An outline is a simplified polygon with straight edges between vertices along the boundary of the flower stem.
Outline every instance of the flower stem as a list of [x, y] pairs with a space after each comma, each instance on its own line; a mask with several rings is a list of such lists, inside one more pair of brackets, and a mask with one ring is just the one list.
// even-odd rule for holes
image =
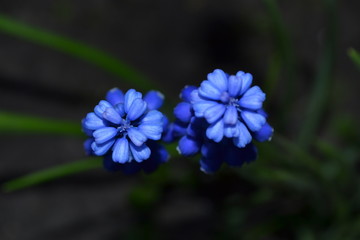
[[51, 181], [52, 180], [90, 170], [102, 167], [102, 159], [97, 157], [93, 157], [57, 166], [47, 169], [36, 172], [31, 173], [21, 177], [5, 182], [2, 186], [2, 190], [6, 192], [11, 192], [22, 189], [32, 186]]

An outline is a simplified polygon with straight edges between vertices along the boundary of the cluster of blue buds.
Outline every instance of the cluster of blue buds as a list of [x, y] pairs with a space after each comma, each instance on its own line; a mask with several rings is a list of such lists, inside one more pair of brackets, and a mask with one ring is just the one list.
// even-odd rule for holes
[[166, 162], [169, 156], [165, 148], [155, 141], [161, 138], [164, 127], [164, 122], [165, 116], [157, 110], [163, 105], [164, 97], [160, 92], [154, 91], [148, 92], [143, 99], [141, 93], [131, 89], [124, 94], [121, 90], [114, 88], [107, 93], [106, 100], [102, 100], [94, 107], [94, 112], [88, 113], [82, 122], [83, 131], [90, 137], [85, 141], [84, 146], [88, 155], [104, 156], [104, 167], [111, 171], [122, 171], [129, 174], [138, 172], [142, 169], [146, 172], [151, 172], [155, 170], [159, 164]]
[[142, 99], [142, 94], [132, 89], [128, 90], [125, 94], [120, 90], [115, 88], [109, 91], [106, 96], [106, 100], [102, 100], [83, 120], [82, 124], [83, 130], [89, 137], [84, 144], [86, 152], [90, 155], [104, 156], [104, 165], [106, 169], [113, 171], [121, 171], [131, 174], [139, 171], [152, 172], [161, 164], [167, 161], [169, 157], [166, 149], [156, 141], [172, 142], [179, 139], [178, 148], [179, 153], [185, 156], [192, 156], [201, 152], [200, 169], [207, 173], [212, 173], [218, 170], [224, 162], [231, 166], [240, 166], [255, 160], [257, 156], [257, 150], [252, 141], [254, 139], [261, 142], [270, 140], [274, 130], [267, 122], [267, 115], [262, 107], [266, 95], [258, 86], [252, 86], [252, 75], [241, 71], [234, 75], [229, 75], [218, 69], [208, 75], [208, 79], [203, 81], [199, 87], [188, 86], [183, 89], [180, 95], [182, 101], [174, 108], [175, 121], [170, 123], [164, 115], [157, 110], [162, 106], [164, 99], [163, 95], [156, 91], [150, 91]]
[[273, 129], [267, 122], [267, 115], [262, 107], [265, 95], [258, 86], [251, 87], [253, 78], [251, 74], [240, 71], [235, 75], [229, 75], [218, 69], [208, 75], [207, 79], [202, 82], [199, 88], [192, 86], [185, 87], [181, 93], [180, 96], [183, 101], [176, 106], [174, 110], [174, 114], [176, 118], [173, 136], [181, 136], [178, 146], [178, 151], [185, 156], [191, 156], [201, 152], [201, 157], [200, 162], [201, 170], [207, 173], [212, 173], [218, 170], [224, 162], [231, 166], [240, 166], [244, 163], [248, 163], [255, 160], [257, 156], [257, 150], [252, 142], [253, 138], [258, 141], [263, 142], [271, 139], [273, 133]]

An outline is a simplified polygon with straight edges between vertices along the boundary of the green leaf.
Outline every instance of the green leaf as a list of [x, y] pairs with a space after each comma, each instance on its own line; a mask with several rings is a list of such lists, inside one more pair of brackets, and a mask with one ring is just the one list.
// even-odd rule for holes
[[93, 157], [69, 163], [32, 173], [7, 182], [2, 185], [2, 189], [6, 192], [10, 192], [47, 182], [55, 179], [74, 174], [102, 167], [102, 159], [97, 157]]
[[37, 117], [18, 114], [9, 113], [0, 111], [0, 134], [16, 133], [20, 134], [29, 133], [51, 134], [66, 135], [85, 136], [81, 131], [81, 127], [80, 123], [77, 124], [70, 122], [55, 120], [48, 119]]
[[285, 72], [287, 81], [281, 87], [287, 89], [286, 94], [286, 99], [285, 103], [292, 102], [291, 98], [294, 96], [295, 86], [295, 69], [296, 63], [294, 55], [294, 48], [293, 48], [289, 32], [283, 19], [279, 8], [275, 0], [262, 0], [267, 10], [270, 17], [270, 22], [273, 32], [274, 36], [274, 40], [276, 47], [276, 53], [272, 56], [269, 69], [268, 78], [270, 81], [267, 85], [267, 89], [273, 90], [271, 89], [275, 87], [270, 85], [276, 85], [278, 81], [277, 77], [279, 76], [279, 72], [280, 65]]
[[360, 70], [360, 55], [355, 49], [351, 48], [349, 49], [348, 50], [348, 55], [359, 70]]
[[329, 94], [331, 84], [334, 61], [335, 57], [337, 24], [336, 11], [336, 5], [334, 0], [324, 0], [326, 6], [328, 22], [328, 28], [326, 33], [326, 37], [325, 48], [318, 68], [317, 75], [315, 79], [314, 89], [313, 89], [307, 113], [303, 117], [304, 120], [302, 128], [299, 135], [298, 141], [301, 147], [306, 150], [311, 143], [313, 139], [316, 134], [316, 130], [320, 123], [321, 119], [326, 107], [327, 101]]
[[119, 77], [124, 81], [129, 83], [134, 87], [140, 90], [161, 89], [148, 80], [140, 73], [125, 63], [102, 51], [89, 46], [83, 43], [58, 35], [48, 32], [44, 30], [27, 25], [11, 19], [5, 16], [0, 14], [0, 32], [19, 37], [37, 44], [49, 47], [64, 53], [74, 56], [91, 63]]

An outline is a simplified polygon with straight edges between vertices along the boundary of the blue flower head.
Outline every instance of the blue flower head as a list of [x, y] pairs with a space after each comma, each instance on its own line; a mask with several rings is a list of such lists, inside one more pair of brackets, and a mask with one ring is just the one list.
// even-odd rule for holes
[[[168, 156], [162, 152], [166, 151], [157, 144], [152, 142], [160, 139], [163, 131], [163, 125], [164, 115], [155, 109], [161, 107], [164, 98], [162, 94], [156, 91], [150, 91], [142, 99], [142, 94], [133, 89], [128, 90], [124, 95], [120, 89], [114, 88], [107, 93], [106, 100], [102, 100], [94, 107], [94, 112], [88, 113], [82, 123], [83, 130], [90, 138], [84, 142], [85, 151], [90, 155], [105, 156], [104, 161], [105, 166], [112, 166], [115, 171], [119, 166], [116, 164], [122, 164], [136, 168], [141, 168], [152, 163], [156, 165], [167, 160]], [[148, 161], [151, 157], [156, 155], [160, 156], [158, 162]], [[145, 160], [150, 163], [142, 164]], [[125, 165], [120, 167], [126, 169]], [[113, 163], [109, 164], [110, 159]]]
[[224, 137], [232, 139], [234, 145], [240, 148], [244, 147], [252, 141], [252, 136], [255, 135], [263, 140], [271, 138], [272, 128], [263, 129], [266, 124], [266, 115], [261, 108], [265, 99], [265, 93], [257, 86], [251, 86], [253, 78], [251, 74], [240, 71], [235, 75], [228, 75], [221, 70], [217, 69], [208, 75], [208, 80], [203, 81], [197, 90], [192, 91], [191, 100], [195, 116], [199, 118], [205, 118], [209, 125], [206, 131], [206, 136], [210, 139], [216, 142], [221, 142]]
[[267, 115], [262, 108], [262, 104], [265, 99], [265, 95], [258, 86], [251, 87], [252, 80], [252, 76], [243, 72], [238, 72], [236, 76], [230, 76], [226, 74], [221, 70], [216, 70], [208, 75], [208, 79], [203, 82], [199, 88], [192, 86], [188, 86], [183, 89], [180, 95], [182, 101], [175, 107], [174, 112], [176, 119], [172, 126], [177, 126], [178, 131], [174, 131], [175, 138], [180, 138], [178, 145], [178, 149], [179, 153], [185, 156], [190, 156], [201, 153], [200, 165], [200, 169], [207, 173], [212, 173], [218, 170], [223, 163], [233, 166], [241, 166], [245, 163], [253, 162], [257, 156], [257, 149], [252, 143], [252, 139], [262, 142], [270, 140], [273, 133], [273, 129], [266, 121]]

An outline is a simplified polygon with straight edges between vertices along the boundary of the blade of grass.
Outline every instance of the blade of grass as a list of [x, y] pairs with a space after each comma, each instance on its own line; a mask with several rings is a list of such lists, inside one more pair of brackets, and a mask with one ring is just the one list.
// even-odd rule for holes
[[[277, 5], [276, 0], [262, 0], [267, 10], [270, 17], [271, 25], [273, 29], [274, 39], [276, 47], [276, 53], [273, 54], [271, 61], [271, 70], [269, 66], [269, 68], [267, 88], [270, 89], [270, 95], [274, 91], [272, 91], [279, 82], [278, 80], [280, 67], [285, 72], [285, 76], [286, 82], [281, 87], [286, 90], [283, 102], [284, 104], [283, 108], [286, 109], [281, 112], [287, 112], [287, 109], [290, 107], [289, 104], [293, 103], [294, 92], [296, 88], [295, 83], [295, 69], [296, 63], [292, 43], [290, 38], [290, 34], [285, 24], [278, 6]], [[277, 64], [276, 61], [280, 61]]]
[[325, 47], [323, 55], [322, 55], [316, 78], [315, 79], [315, 84], [309, 104], [307, 114], [303, 116], [304, 122], [301, 130], [299, 135], [298, 142], [305, 151], [311, 143], [316, 133], [316, 130], [319, 125], [322, 115], [326, 107], [327, 100], [329, 93], [329, 89], [331, 84], [332, 74], [334, 62], [334, 53], [335, 53], [337, 21], [336, 18], [336, 7], [335, 0], [324, 0], [326, 4], [327, 10], [328, 20]]
[[351, 48], [349, 49], [348, 50], [348, 55], [359, 70], [360, 70], [360, 55], [355, 49]]
[[[13, 191], [22, 189], [33, 186], [43, 183], [58, 179], [59, 178], [75, 174], [102, 167], [102, 157], [92, 157], [77, 161], [39, 171], [27, 174], [27, 175], [9, 181], [3, 184], [2, 187], [3, 191], [7, 192], [11, 192]], [[170, 154], [174, 153], [175, 147], [175, 143], [169, 144], [166, 147]]]
[[3, 191], [7, 192], [11, 192], [13, 191], [23, 189], [32, 186], [47, 182], [61, 177], [67, 176], [86, 171], [102, 167], [102, 159], [97, 157], [93, 157], [91, 158], [85, 159], [65, 164], [51, 168], [32, 173], [4, 183], [2, 186]]
[[58, 35], [48, 32], [44, 30], [27, 25], [11, 19], [5, 16], [0, 14], [0, 31], [7, 34], [19, 37], [40, 45], [46, 46], [67, 54], [74, 56], [91, 63], [119, 77], [126, 82], [131, 83], [131, 86], [144, 91], [156, 88], [157, 89], [161, 89], [152, 82], [147, 79], [137, 71], [125, 63], [104, 52], [77, 41]]
[[21, 134], [27, 133], [44, 134], [72, 135], [77, 136], [85, 136], [81, 131], [80, 123], [76, 124], [75, 123], [55, 120], [46, 119], [38, 117], [9, 113], [0, 111], [0, 134], [18, 133]]

